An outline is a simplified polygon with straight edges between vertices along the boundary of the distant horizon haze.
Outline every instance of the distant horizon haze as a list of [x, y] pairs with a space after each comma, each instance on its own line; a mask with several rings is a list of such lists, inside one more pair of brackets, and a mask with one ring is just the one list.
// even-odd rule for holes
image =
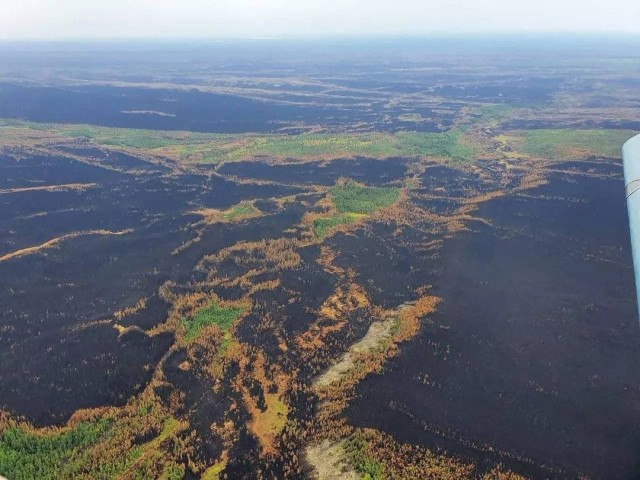
[[81, 0], [61, 0], [54, 2], [46, 0], [6, 0], [0, 3], [0, 40], [73, 40], [184, 39], [200, 40], [233, 39], [287, 39], [320, 37], [472, 35], [501, 34], [559, 34], [564, 33], [640, 35], [640, 2], [629, 0], [566, 0], [561, 2], [546, 0], [510, 2], [505, 0], [486, 0], [481, 3], [468, 0], [395, 0], [343, 0], [338, 2], [293, 0], [184, 0], [180, 2], [165, 0], [99, 0], [88, 2]]

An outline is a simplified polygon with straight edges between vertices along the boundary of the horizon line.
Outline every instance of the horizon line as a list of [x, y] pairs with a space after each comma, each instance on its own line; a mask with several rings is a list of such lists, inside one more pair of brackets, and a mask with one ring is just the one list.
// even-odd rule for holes
[[355, 33], [351, 34], [345, 33], [317, 34], [302, 35], [294, 34], [289, 35], [265, 36], [189, 36], [176, 35], [164, 36], [155, 36], [81, 37], [24, 37], [20, 38], [0, 37], [0, 43], [60, 43], [83, 42], [91, 43], [110, 42], [150, 42], [154, 41], [173, 42], [215, 42], [238, 41], [302, 41], [325, 40], [406, 40], [453, 39], [478, 38], [537, 37], [548, 37], [552, 38], [563, 37], [571, 38], [610, 37], [633, 39], [640, 39], [640, 32], [586, 30], [582, 31], [568, 30], [555, 30], [517, 31], [511, 31], [489, 32], [485, 31], [469, 32], [398, 33]]

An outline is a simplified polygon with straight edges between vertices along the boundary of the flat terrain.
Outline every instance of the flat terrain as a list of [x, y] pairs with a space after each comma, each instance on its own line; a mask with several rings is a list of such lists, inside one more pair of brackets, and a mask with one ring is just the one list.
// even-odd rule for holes
[[148, 45], [70, 47], [0, 46], [0, 474], [10, 479], [142, 478], [265, 479], [628, 479], [640, 477], [640, 345], [619, 150], [622, 143], [640, 130], [638, 45], [622, 42], [580, 44], [566, 39], [553, 46], [526, 40], [513, 43], [400, 41], [327, 45], [256, 42], [149, 49]]

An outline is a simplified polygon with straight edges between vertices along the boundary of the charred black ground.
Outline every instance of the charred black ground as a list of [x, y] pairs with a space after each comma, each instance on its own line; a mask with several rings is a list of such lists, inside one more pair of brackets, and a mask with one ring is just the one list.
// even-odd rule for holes
[[[439, 258], [431, 263], [433, 290], [444, 299], [431, 327], [426, 327], [415, 341], [403, 348], [383, 375], [369, 377], [358, 386], [358, 397], [346, 414], [356, 425], [380, 428], [403, 440], [480, 459], [496, 458], [535, 478], [575, 476], [581, 471], [595, 478], [634, 478], [640, 473], [637, 454], [640, 438], [638, 434], [637, 379], [634, 364], [640, 353], [639, 333], [634, 315], [633, 284], [624, 196], [619, 189], [621, 178], [595, 179], [582, 176], [591, 164], [573, 164], [575, 174], [550, 174], [549, 184], [524, 193], [485, 202], [476, 214], [492, 224], [473, 224], [470, 230], [445, 241]], [[603, 169], [619, 164], [615, 163], [597, 164]], [[556, 467], [565, 473], [553, 473]]]

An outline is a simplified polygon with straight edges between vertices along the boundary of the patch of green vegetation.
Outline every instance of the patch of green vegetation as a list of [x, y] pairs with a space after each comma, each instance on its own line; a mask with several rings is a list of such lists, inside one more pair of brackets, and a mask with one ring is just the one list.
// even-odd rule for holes
[[391, 205], [398, 199], [400, 191], [398, 188], [388, 187], [375, 187], [363, 186], [353, 182], [331, 188], [330, 191], [336, 209], [341, 213], [370, 214], [380, 209]]
[[317, 237], [324, 239], [332, 229], [340, 225], [349, 224], [354, 222], [358, 219], [363, 217], [362, 215], [346, 213], [331, 216], [318, 218], [313, 221], [313, 225], [314, 231]]
[[313, 228], [317, 237], [323, 239], [329, 234], [331, 230], [338, 226], [352, 223], [396, 202], [400, 193], [400, 189], [392, 187], [371, 187], [358, 184], [354, 182], [349, 182], [343, 185], [338, 185], [330, 189], [331, 198], [338, 213], [333, 215], [316, 218], [313, 222]]
[[227, 161], [262, 156], [289, 158], [329, 157], [333, 158], [358, 156], [378, 158], [385, 158], [397, 156], [424, 156], [447, 157], [457, 160], [468, 160], [473, 153], [473, 148], [463, 142], [461, 130], [441, 133], [401, 132], [393, 135], [377, 133], [367, 134], [321, 134], [277, 135], [252, 138], [244, 145], [227, 152], [220, 158]]
[[249, 203], [241, 203], [236, 205], [222, 213], [222, 218], [230, 221], [245, 217], [254, 216], [260, 214], [260, 212], [253, 204]]
[[217, 355], [221, 357], [223, 357], [231, 344], [234, 340], [234, 338], [231, 332], [227, 330], [227, 331], [224, 332]]
[[381, 480], [385, 478], [384, 471], [384, 467], [382, 463], [366, 455], [367, 440], [366, 435], [359, 432], [346, 441], [344, 449], [346, 454], [354, 469], [363, 475], [363, 480]]
[[465, 162], [471, 160], [476, 153], [477, 148], [466, 140], [462, 131], [458, 129], [441, 133], [417, 133], [409, 132], [396, 134], [397, 148], [402, 152], [401, 156], [414, 156], [419, 157], [428, 156], [444, 158], [448, 158], [460, 162]]
[[182, 480], [185, 475], [185, 466], [181, 464], [180, 465], [172, 463], [166, 466], [161, 475], [159, 480]]
[[636, 133], [628, 130], [591, 130], [557, 129], [555, 130], [533, 130], [504, 132], [511, 139], [516, 149], [524, 153], [545, 158], [573, 158], [583, 156], [599, 156], [616, 158], [620, 157], [622, 144]]
[[178, 420], [174, 417], [170, 417], [165, 420], [163, 427], [161, 432], [158, 437], [151, 442], [153, 444], [159, 444], [166, 440], [171, 435], [179, 428], [180, 424]]
[[90, 461], [85, 462], [87, 472], [90, 472], [89, 478], [95, 478], [100, 480], [104, 480], [116, 478], [131, 465], [135, 463], [141, 456], [143, 452], [142, 447], [135, 447], [116, 459], [103, 462], [94, 467]]
[[17, 120], [12, 118], [0, 118], [0, 127], [30, 128], [32, 130], [47, 130], [50, 124], [42, 123], [36, 123], [30, 124], [33, 122], [25, 122], [21, 120]]
[[84, 124], [66, 124], [40, 123], [11, 119], [0, 119], [0, 126], [19, 128], [41, 131], [45, 131], [68, 138], [82, 138], [90, 140], [97, 145], [143, 149], [145, 150], [171, 147], [181, 145], [194, 145], [216, 141], [230, 136], [226, 135], [191, 132], [169, 131], [107, 127]]
[[73, 478], [77, 473], [82, 471], [83, 466], [86, 462], [84, 455], [86, 448], [94, 444], [109, 431], [110, 424], [109, 420], [102, 419], [95, 422], [83, 422], [79, 423], [69, 430], [58, 433], [41, 434], [24, 430], [20, 427], [10, 427], [0, 433], [0, 474], [12, 480], [29, 480], [36, 479], [43, 480], [65, 478]]
[[101, 127], [86, 125], [78, 125], [74, 126], [68, 126], [56, 129], [57, 133], [61, 134], [67, 137], [77, 137], [90, 139], [97, 144], [106, 146], [125, 147], [141, 149], [156, 149], [169, 147], [175, 145], [208, 142], [217, 138], [219, 136], [212, 134], [202, 134], [190, 132], [170, 132], [150, 130], [121, 128]]
[[228, 160], [265, 156], [284, 158], [337, 157], [362, 156], [375, 157], [394, 156], [394, 146], [393, 137], [389, 135], [375, 134], [301, 134], [299, 135], [278, 135], [250, 138], [246, 144], [227, 153], [226, 158]]
[[217, 462], [206, 470], [202, 475], [201, 480], [219, 480], [222, 473], [226, 467], [226, 461], [222, 460], [222, 461]]
[[33, 130], [45, 131], [50, 130], [56, 126], [52, 125], [54, 124], [29, 122], [15, 119], [0, 119], [0, 126], [5, 127], [23, 128], [27, 128]]
[[199, 311], [192, 317], [182, 319], [181, 324], [185, 331], [185, 340], [190, 341], [197, 338], [203, 328], [212, 325], [217, 325], [223, 332], [228, 330], [245, 310], [245, 307], [231, 307], [227, 308], [223, 307], [213, 300], [209, 305]]
[[149, 415], [152, 411], [154, 407], [150, 404], [144, 404], [146, 405], [142, 405], [137, 409], [136, 414], [139, 416], [145, 416]]
[[492, 104], [488, 105], [484, 105], [475, 112], [481, 118], [473, 120], [473, 123], [479, 123], [488, 127], [494, 127], [501, 122], [509, 118], [515, 109], [513, 106], [506, 104]]

